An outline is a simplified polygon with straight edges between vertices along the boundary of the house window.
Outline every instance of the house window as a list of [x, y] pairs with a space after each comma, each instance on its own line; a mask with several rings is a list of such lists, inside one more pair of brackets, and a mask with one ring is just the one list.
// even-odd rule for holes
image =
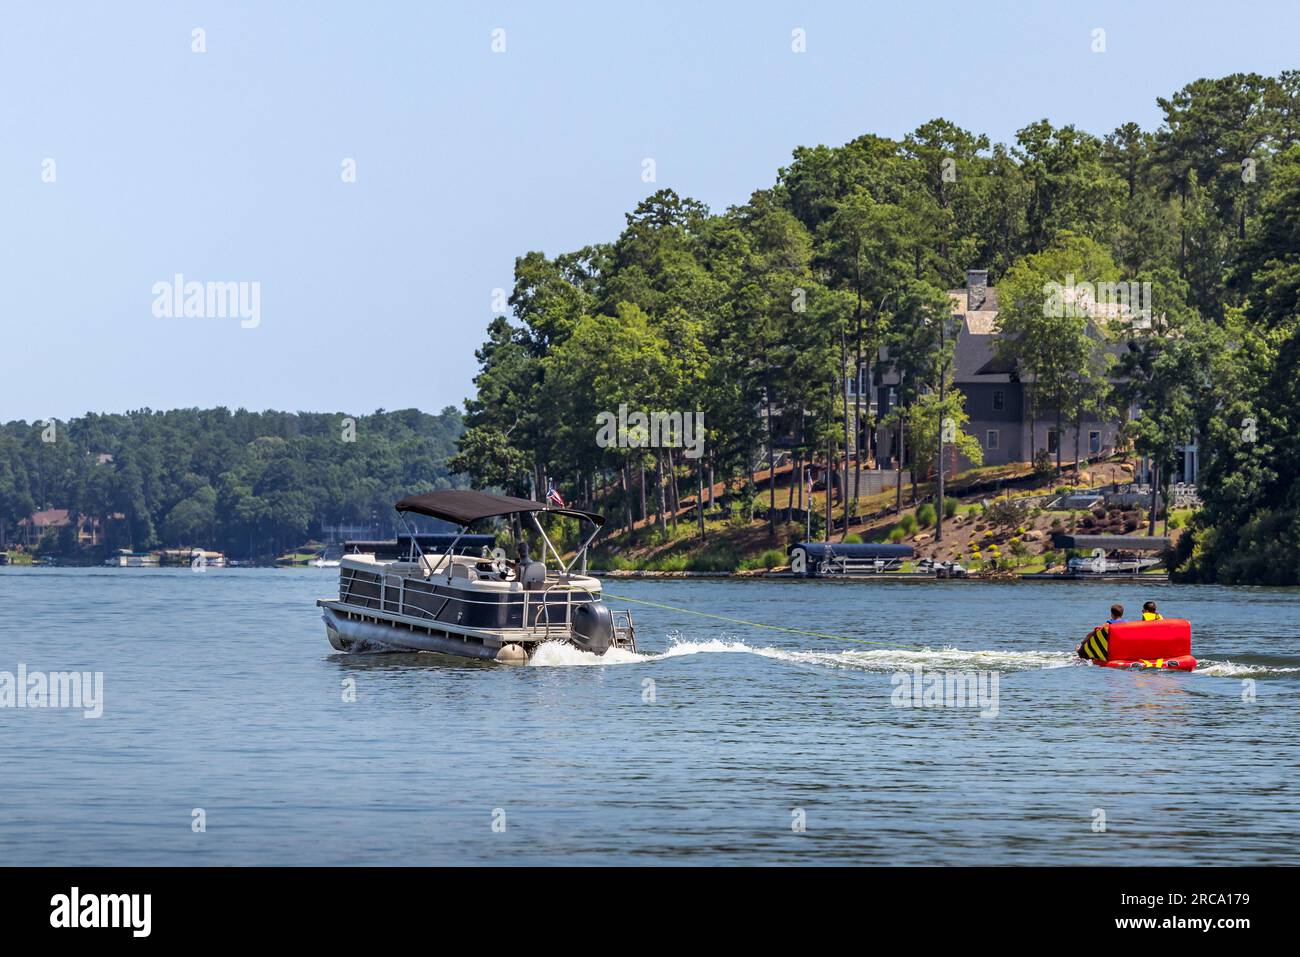
[[999, 448], [999, 443], [1000, 437], [999, 430], [988, 430], [986, 433], [986, 448], [990, 450], [995, 450]]
[[1055, 430], [1049, 430], [1047, 434], [1047, 451], [1051, 454], [1057, 454], [1060, 448], [1060, 433]]
[[1102, 445], [1101, 432], [1097, 430], [1091, 430], [1089, 433], [1088, 446], [1090, 455], [1097, 455], [1101, 453], [1102, 449]]
[[992, 400], [993, 410], [1000, 411], [1004, 409], [1004, 392], [1001, 390], [994, 390]]

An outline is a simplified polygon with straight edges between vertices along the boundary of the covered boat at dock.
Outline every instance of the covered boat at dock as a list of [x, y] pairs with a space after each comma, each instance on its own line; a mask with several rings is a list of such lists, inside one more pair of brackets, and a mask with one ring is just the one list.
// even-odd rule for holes
[[841, 543], [801, 542], [789, 547], [792, 573], [813, 577], [877, 574], [901, 569], [904, 561], [913, 558], [914, 552], [910, 545], [877, 543]]

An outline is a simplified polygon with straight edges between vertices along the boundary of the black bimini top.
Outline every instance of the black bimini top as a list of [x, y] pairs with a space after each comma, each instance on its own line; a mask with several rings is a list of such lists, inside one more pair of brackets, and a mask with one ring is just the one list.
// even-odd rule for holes
[[1117, 550], [1151, 552], [1163, 551], [1171, 548], [1171, 539], [1167, 537], [1128, 535], [1074, 535], [1055, 532], [1052, 536], [1052, 544], [1054, 548], [1100, 549], [1107, 551]]
[[472, 490], [461, 489], [430, 492], [406, 497], [396, 503], [395, 509], [400, 512], [412, 512], [448, 521], [465, 527], [481, 519], [527, 512], [547, 512], [582, 518], [602, 527], [603, 516], [574, 509], [549, 507], [546, 503]]

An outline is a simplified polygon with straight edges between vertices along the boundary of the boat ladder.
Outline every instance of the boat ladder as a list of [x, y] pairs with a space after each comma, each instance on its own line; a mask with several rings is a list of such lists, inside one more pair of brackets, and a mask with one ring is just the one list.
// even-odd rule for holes
[[634, 625], [630, 608], [621, 610], [611, 610], [614, 632], [613, 646], [636, 652]]

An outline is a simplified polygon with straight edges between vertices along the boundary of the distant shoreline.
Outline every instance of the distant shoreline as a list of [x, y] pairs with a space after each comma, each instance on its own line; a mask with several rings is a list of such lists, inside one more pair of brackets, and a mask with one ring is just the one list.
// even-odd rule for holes
[[[627, 580], [675, 581], [706, 580], [851, 582], [855, 583], [884, 581], [1004, 584], [1023, 582], [1044, 582], [1169, 583], [1168, 573], [1128, 574], [1057, 574], [1035, 573], [1014, 574], [998, 577], [983, 577], [975, 573], [964, 577], [944, 578], [925, 572], [885, 572], [876, 574], [808, 576], [787, 571], [678, 571], [626, 570], [610, 571], [589, 569], [587, 573], [599, 579], [612, 581]], [[193, 570], [180, 565], [129, 567], [109, 566], [93, 562], [62, 562], [51, 564], [37, 562], [25, 564], [14, 563], [0, 568], [55, 569], [100, 569], [132, 573], [163, 570]], [[261, 569], [334, 572], [333, 567], [320, 568], [304, 564], [284, 564], [240, 562], [222, 567], [210, 566], [202, 573]]]

